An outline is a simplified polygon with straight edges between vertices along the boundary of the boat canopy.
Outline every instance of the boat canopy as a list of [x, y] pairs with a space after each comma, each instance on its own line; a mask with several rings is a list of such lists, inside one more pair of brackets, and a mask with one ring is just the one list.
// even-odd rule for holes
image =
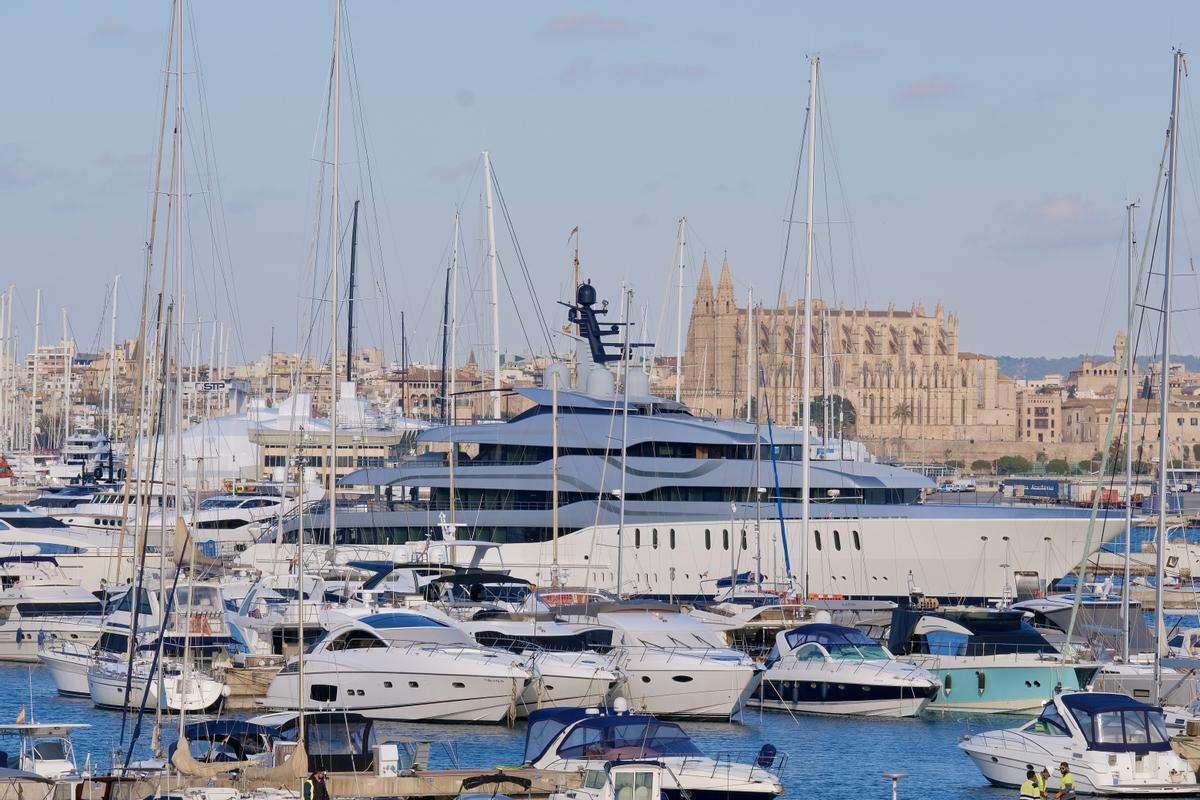
[[[984, 656], [1019, 653], [1056, 653], [1055, 649], [1026, 621], [1021, 611], [995, 611], [945, 610], [936, 612], [907, 608], [893, 610], [888, 649], [897, 655], [920, 654], [951, 656]], [[924, 624], [927, 619], [940, 623], [933, 625]], [[940, 625], [943, 620], [954, 625]]]
[[701, 755], [701, 751], [678, 725], [644, 715], [597, 713], [594, 709], [539, 709], [530, 714], [526, 739], [525, 762], [532, 764], [541, 759], [561, 736], [555, 755], [563, 759], [592, 759], [604, 761], [619, 759]]
[[1123, 694], [1080, 692], [1062, 695], [1059, 700], [1075, 719], [1088, 742], [1089, 749], [1102, 751], [1146, 753], [1151, 751], [1166, 752], [1171, 748], [1161, 709], [1138, 701]]

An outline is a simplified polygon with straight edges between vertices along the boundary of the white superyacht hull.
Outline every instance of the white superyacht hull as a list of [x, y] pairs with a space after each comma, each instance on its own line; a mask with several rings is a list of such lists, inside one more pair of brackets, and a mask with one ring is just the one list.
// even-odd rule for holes
[[[1073, 570], [1087, 539], [1088, 519], [1072, 510], [988, 509], [986, 515], [955, 514], [956, 508], [934, 509], [933, 516], [901, 516], [908, 507], [897, 507], [895, 516], [823, 518], [821, 506], [814, 506], [807, 549], [809, 594], [850, 598], [906, 599], [914, 592], [955, 600], [985, 600], [1011, 593], [1016, 572], [1045, 584]], [[744, 520], [675, 520], [665, 511], [654, 524], [627, 523], [622, 539], [624, 593], [660, 596], [712, 596], [718, 579], [732, 572], [752, 572], [758, 567], [771, 583], [786, 583], [779, 522], [764, 517], [760, 525]], [[539, 585], [551, 584], [552, 543], [507, 542], [484, 550], [434, 541], [428, 548], [420, 543], [341, 546], [347, 558], [419, 563], [455, 560], [460, 564], [505, 571]], [[560, 535], [558, 544], [559, 582], [565, 585], [616, 586], [617, 525], [599, 525]], [[295, 546], [270, 542], [250, 546], [241, 557], [242, 562], [279, 575], [294, 569]], [[793, 583], [799, 584], [802, 559], [801, 520], [785, 520]], [[1097, 520], [1092, 546], [1117, 533], [1118, 520]], [[327, 547], [310, 547], [305, 552], [316, 567], [325, 561]], [[1009, 570], [981, 565], [1008, 563]]]

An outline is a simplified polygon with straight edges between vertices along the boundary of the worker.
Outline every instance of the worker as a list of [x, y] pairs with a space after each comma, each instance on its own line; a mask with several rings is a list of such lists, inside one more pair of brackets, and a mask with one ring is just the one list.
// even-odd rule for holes
[[1058, 800], [1075, 800], [1076, 794], [1076, 779], [1070, 771], [1068, 763], [1064, 761], [1059, 764], [1060, 780], [1059, 789], [1055, 795]]
[[1034, 770], [1030, 769], [1026, 771], [1026, 780], [1021, 784], [1020, 789], [1019, 800], [1041, 800], [1042, 796], [1038, 786], [1037, 774]]
[[1040, 794], [1044, 798], [1048, 797], [1047, 790], [1047, 783], [1052, 774], [1047, 766], [1043, 766], [1038, 776], [1038, 786]]
[[304, 781], [302, 800], [330, 800], [330, 796], [327, 788], [326, 782], [327, 772], [323, 769], [319, 769], [311, 772], [309, 778]]

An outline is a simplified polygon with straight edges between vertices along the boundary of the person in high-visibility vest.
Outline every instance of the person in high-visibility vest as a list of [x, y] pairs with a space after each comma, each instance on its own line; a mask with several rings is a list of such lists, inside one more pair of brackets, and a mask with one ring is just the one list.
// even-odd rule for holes
[[1058, 800], [1075, 800], [1076, 794], [1076, 782], [1075, 778], [1071, 772], [1067, 762], [1061, 762], [1059, 766], [1060, 778], [1060, 782], [1059, 789], [1055, 795]]
[[1037, 773], [1030, 768], [1026, 773], [1026, 780], [1021, 784], [1020, 789], [1019, 800], [1042, 800], [1042, 795], [1038, 785]]
[[1039, 790], [1043, 798], [1047, 797], [1047, 782], [1051, 776], [1051, 773], [1047, 766], [1043, 766], [1037, 778]]
[[304, 782], [303, 787], [302, 800], [330, 800], [330, 796], [326, 784], [326, 773], [324, 769], [313, 771]]

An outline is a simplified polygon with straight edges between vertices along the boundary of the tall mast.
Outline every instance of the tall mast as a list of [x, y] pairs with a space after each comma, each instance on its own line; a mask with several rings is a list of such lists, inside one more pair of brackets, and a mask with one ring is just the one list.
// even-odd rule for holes
[[1152, 705], [1160, 703], [1161, 657], [1166, 639], [1163, 608], [1163, 556], [1167, 541], [1167, 500], [1169, 456], [1168, 447], [1168, 430], [1170, 391], [1169, 363], [1172, 302], [1178, 136], [1178, 115], [1182, 76], [1185, 67], [1184, 53], [1175, 50], [1172, 90], [1172, 107], [1168, 132], [1169, 155], [1166, 212], [1166, 235], [1162, 324], [1162, 346], [1160, 370], [1159, 468], [1158, 483], [1159, 510], [1156, 549], [1156, 584], [1155, 588], [1156, 632]]
[[110, 326], [110, 345], [108, 387], [108, 405], [106, 431], [106, 436], [111, 444], [114, 432], [115, 394], [116, 350], [115, 346], [117, 319], [117, 294], [120, 275], [114, 275], [112, 294], [112, 302]]
[[336, 546], [336, 488], [337, 456], [337, 401], [339, 394], [337, 362], [338, 280], [338, 255], [340, 235], [340, 55], [342, 20], [342, 0], [335, 0], [335, 19], [332, 78], [333, 84], [333, 153], [331, 169], [332, 181], [331, 210], [331, 286], [330, 297], [331, 301], [330, 414], [329, 523], [329, 547]]
[[[450, 302], [449, 298], [452, 270], [447, 267], [445, 280], [442, 325], [442, 342], [440, 388], [441, 403], [440, 408], [440, 418], [444, 425], [449, 423], [449, 405], [447, 383], [447, 372], [448, 358], [450, 313], [449, 308]], [[429, 413], [432, 421], [432, 406]]]
[[36, 440], [38, 383], [39, 372], [38, 368], [41, 325], [41, 289], [37, 288], [35, 296], [35, 322], [33, 356], [30, 404], [29, 452], [34, 452]]
[[679, 222], [678, 251], [677, 300], [676, 360], [675, 369], [675, 402], [681, 402], [682, 368], [684, 351], [682, 337], [683, 293], [683, 277], [685, 266], [685, 247], [686, 217], [682, 217]]
[[73, 357], [72, 349], [70, 345], [67, 310], [64, 306], [61, 310], [63, 332], [63, 437], [64, 447], [70, 434], [71, 422], [71, 392]]
[[6, 331], [8, 316], [8, 298], [11, 291], [11, 285], [0, 298], [0, 452], [5, 452], [9, 449], [11, 440], [8, 411], [10, 398], [9, 385], [9, 337]]
[[619, 512], [617, 538], [616, 590], [618, 597], [621, 597], [623, 573], [623, 545], [626, 491], [628, 423], [629, 394], [628, 390], [629, 358], [630, 303], [632, 298], [632, 290], [623, 287], [623, 298], [622, 321], [624, 328], [622, 355], [622, 417], [621, 462]]
[[488, 256], [491, 290], [490, 302], [492, 315], [493, 370], [492, 417], [497, 420], [501, 417], [500, 378], [500, 334], [498, 304], [499, 291], [498, 286], [497, 261], [493, 207], [493, 185], [492, 170], [489, 151], [483, 151], [488, 249]]
[[802, 524], [801, 528], [802, 594], [806, 599], [809, 592], [809, 574], [808, 559], [809, 551], [810, 487], [811, 439], [809, 429], [811, 421], [812, 277], [815, 239], [814, 232], [814, 211], [817, 91], [819, 72], [819, 57], [810, 57], [810, 87], [806, 138], [807, 160], [806, 252], [805, 259], [802, 358], [801, 434], [803, 438], [802, 457]]
[[[450, 306], [448, 323], [449, 347], [449, 357], [446, 364], [449, 382], [447, 402], [449, 410], [449, 444], [448, 463], [449, 471], [448, 498], [449, 522], [452, 526], [456, 524], [456, 488], [457, 446], [453, 434], [456, 417], [456, 365], [457, 289], [459, 260], [460, 214], [456, 212], [454, 222], [454, 236], [449, 284]], [[452, 551], [456, 557], [456, 547], [451, 547]], [[451, 561], [455, 562], [456, 558], [452, 557]]]
[[346, 381], [350, 382], [352, 378], [353, 345], [354, 325], [354, 306], [356, 282], [356, 263], [358, 232], [358, 213], [360, 201], [356, 199], [353, 206], [348, 296], [347, 337]]
[[1126, 206], [1128, 237], [1127, 260], [1127, 283], [1128, 299], [1125, 356], [1126, 382], [1126, 406], [1125, 425], [1126, 429], [1125, 500], [1125, 520], [1126, 528], [1123, 581], [1121, 599], [1122, 639], [1122, 658], [1127, 664], [1129, 659], [1129, 589], [1131, 577], [1131, 542], [1133, 515], [1133, 488], [1134, 404], [1135, 390], [1134, 367], [1136, 353], [1133, 349], [1133, 327], [1135, 295], [1134, 265], [1136, 256], [1135, 223], [1135, 211], [1138, 203], [1130, 203]]
[[754, 346], [753, 342], [755, 329], [754, 322], [753, 291], [751, 287], [748, 291], [746, 341], [746, 363], [745, 367], [746, 377], [746, 421], [751, 422], [752, 399], [753, 395], [752, 391], [754, 374]]

